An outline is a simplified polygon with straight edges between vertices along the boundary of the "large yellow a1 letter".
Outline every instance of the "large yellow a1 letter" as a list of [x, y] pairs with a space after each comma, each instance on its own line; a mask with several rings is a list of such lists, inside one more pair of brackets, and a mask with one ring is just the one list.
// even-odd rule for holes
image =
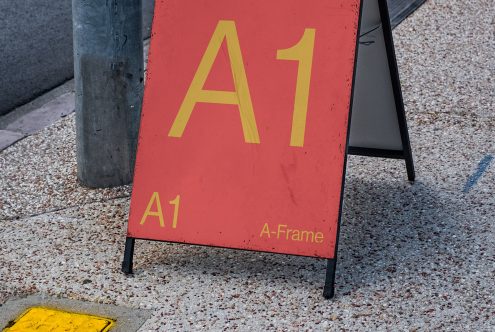
[[[211, 103], [237, 105], [239, 110], [245, 142], [250, 143], [260, 143], [258, 131], [249, 90], [246, 74], [236, 28], [234, 21], [230, 21], [220, 20], [217, 25], [206, 50], [201, 60], [197, 70], [177, 115], [167, 136], [174, 137], [181, 137], [189, 120], [196, 103], [200, 102], [205, 103]], [[204, 90], [203, 88], [215, 60], [217, 56], [224, 39], [226, 41], [234, 83], [235, 91]]]
[[[164, 223], [164, 219], [162, 211], [161, 204], [158, 192], [154, 192], [151, 197], [140, 223], [142, 225], [146, 222], [148, 217], [151, 216], [158, 217], [160, 225], [161, 228], [165, 227]], [[156, 202], [156, 211], [151, 211], [154, 202]]]

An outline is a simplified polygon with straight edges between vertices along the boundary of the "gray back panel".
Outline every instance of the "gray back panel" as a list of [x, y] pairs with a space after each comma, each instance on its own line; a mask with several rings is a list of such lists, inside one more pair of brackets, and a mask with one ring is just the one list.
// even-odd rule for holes
[[361, 34], [358, 52], [350, 133], [349, 146], [356, 147], [393, 150], [403, 150], [393, 90], [380, 14], [377, 0], [363, 0], [363, 5], [360, 34]]

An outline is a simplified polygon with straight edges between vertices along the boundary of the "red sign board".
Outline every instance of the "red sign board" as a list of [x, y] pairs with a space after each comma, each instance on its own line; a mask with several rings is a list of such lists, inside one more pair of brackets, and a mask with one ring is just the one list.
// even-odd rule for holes
[[298, 0], [245, 1], [219, 0], [168, 0], [156, 2], [151, 45], [128, 230], [128, 237], [329, 258], [334, 258], [341, 200], [347, 134], [360, 6], [360, 0], [315, 0], [310, 2]]

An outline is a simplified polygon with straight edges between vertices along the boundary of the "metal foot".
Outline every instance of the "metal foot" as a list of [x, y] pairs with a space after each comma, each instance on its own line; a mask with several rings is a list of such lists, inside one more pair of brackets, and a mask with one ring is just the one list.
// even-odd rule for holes
[[122, 265], [122, 271], [126, 274], [132, 274], [133, 272], [133, 261], [134, 249], [135, 239], [133, 238], [127, 237], [126, 239], [124, 257]]
[[408, 176], [408, 180], [411, 182], [414, 182], [415, 180], [415, 172], [414, 165], [413, 161], [412, 156], [408, 156], [410, 157], [406, 157], [405, 163], [406, 161], [406, 167]]
[[325, 284], [323, 294], [324, 298], [329, 299], [333, 298], [335, 293], [335, 281], [336, 263], [337, 259], [335, 258], [333, 259], [328, 259], [327, 266]]

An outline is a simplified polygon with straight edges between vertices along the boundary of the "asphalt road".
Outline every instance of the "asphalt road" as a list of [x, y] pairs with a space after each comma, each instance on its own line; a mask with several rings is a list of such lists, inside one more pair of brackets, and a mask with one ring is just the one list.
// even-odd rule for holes
[[[0, 116], [16, 107], [25, 103], [73, 77], [72, 21], [70, 0], [0, 0]], [[144, 35], [149, 36], [149, 28], [152, 18], [154, 0], [143, 0]]]
[[[50, 90], [73, 77], [72, 21], [71, 16], [71, 0], [0, 0], [0, 116]], [[391, 19], [393, 27], [397, 24], [426, 0], [388, 0]], [[143, 0], [143, 16], [144, 36], [149, 36], [153, 10], [154, 0]]]

